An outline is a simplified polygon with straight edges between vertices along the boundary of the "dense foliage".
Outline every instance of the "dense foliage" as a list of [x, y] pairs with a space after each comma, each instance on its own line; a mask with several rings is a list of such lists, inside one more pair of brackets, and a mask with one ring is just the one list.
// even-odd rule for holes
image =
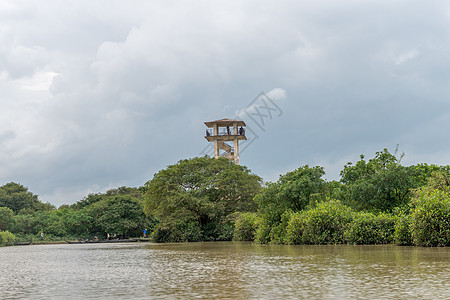
[[147, 192], [145, 196], [145, 207], [147, 214], [155, 217], [158, 221], [153, 236], [156, 241], [171, 241], [175, 242], [184, 241], [229, 240], [233, 235], [233, 228], [231, 216], [234, 212], [256, 211], [256, 203], [252, 200], [260, 188], [261, 178], [251, 173], [246, 167], [237, 165], [225, 158], [217, 159], [206, 157], [200, 157], [181, 161], [157, 173], [152, 180], [146, 183]]
[[38, 196], [28, 191], [28, 189], [22, 185], [12, 182], [4, 185], [0, 187], [0, 207], [8, 207], [15, 213], [22, 211], [50, 210], [54, 208], [51, 204], [45, 204], [38, 200]]
[[8, 231], [0, 231], [0, 246], [10, 246], [14, 244], [15, 240], [15, 235]]
[[253, 212], [248, 212], [244, 213], [239, 213], [236, 218], [235, 222], [235, 226], [233, 236], [233, 240], [238, 241], [253, 241], [255, 237], [256, 229], [258, 226], [258, 214]]
[[[145, 188], [135, 188], [121, 187], [117, 189], [108, 190], [106, 193], [90, 194], [85, 198], [70, 206], [64, 205], [57, 209], [48, 209], [48, 205], [36, 205], [32, 207], [28, 206], [16, 213], [9, 207], [0, 207], [0, 230], [8, 230], [15, 234], [17, 240], [22, 241], [40, 240], [40, 232], [44, 233], [45, 240], [90, 239], [97, 235], [101, 239], [106, 238], [107, 233], [121, 237], [140, 236], [144, 228], [150, 230], [155, 222], [144, 214], [142, 198]], [[26, 189], [19, 192], [27, 198], [32, 194]]]
[[361, 159], [353, 166], [350, 162], [346, 165], [341, 173], [341, 181], [344, 185], [342, 196], [342, 201], [358, 210], [391, 212], [396, 207], [406, 204], [410, 195], [410, 189], [416, 187], [415, 182], [410, 169], [400, 165], [396, 157], [385, 149], [381, 152], [377, 152], [374, 158], [366, 162], [361, 154]]
[[0, 231], [5, 231], [11, 229], [13, 223], [14, 213], [10, 208], [6, 207], [0, 207]]
[[422, 246], [450, 246], [450, 192], [447, 188], [445, 191], [438, 190], [430, 191], [424, 191], [419, 193], [418, 197], [414, 199], [412, 203], [411, 222], [411, 233], [414, 244]]
[[142, 235], [144, 228], [155, 242], [213, 241], [222, 240], [254, 241], [260, 243], [293, 244], [378, 244], [395, 243], [399, 245], [436, 246], [450, 246], [450, 167], [424, 164], [401, 166], [401, 158], [384, 149], [367, 161], [362, 154], [358, 162], [345, 164], [339, 181], [325, 181], [323, 167], [306, 165], [280, 176], [278, 181], [261, 185], [261, 179], [245, 167], [235, 165], [226, 159], [215, 159], [204, 157], [183, 160], [160, 171], [141, 188], [123, 187], [89, 195], [72, 205], [63, 205], [57, 209], [50, 204], [44, 204], [28, 188], [13, 182], [0, 186], [0, 243], [7, 246], [17, 241], [39, 240], [42, 231], [46, 240], [91, 239], [96, 236], [103, 240], [108, 234], [123, 237], [137, 237]]
[[282, 217], [285, 212], [296, 211], [300, 211], [314, 204], [314, 199], [319, 199], [325, 195], [325, 180], [321, 178], [325, 173], [322, 167], [316, 166], [312, 168], [306, 165], [293, 171], [281, 176], [276, 183], [268, 183], [255, 198], [258, 205], [258, 210], [262, 217], [261, 225], [256, 235], [258, 241], [263, 243], [271, 240], [270, 236], [277, 235], [278, 237], [281, 233], [271, 232], [281, 229], [277, 227], [281, 221]]
[[346, 233], [346, 241], [353, 244], [385, 244], [392, 243], [394, 239], [395, 226], [397, 222], [397, 217], [391, 214], [383, 213], [376, 215], [372, 213], [361, 212], [355, 215]]
[[[450, 167], [422, 164], [405, 167], [400, 164], [401, 159], [385, 150], [376, 153], [375, 157], [366, 161], [362, 154], [357, 164], [347, 163], [342, 171], [340, 181], [325, 182], [320, 178], [324, 173], [320, 167], [305, 166], [284, 175], [275, 183], [268, 183], [255, 198], [258, 204], [258, 219], [253, 223], [247, 223], [246, 230], [254, 230], [254, 241], [262, 243], [309, 244], [344, 243], [359, 244], [380, 244], [396, 242], [401, 245], [448, 245], [450, 238], [448, 234], [450, 230], [450, 223], [447, 219], [446, 198], [450, 184]], [[443, 191], [436, 197], [437, 189]], [[419, 194], [424, 190], [429, 194]]]

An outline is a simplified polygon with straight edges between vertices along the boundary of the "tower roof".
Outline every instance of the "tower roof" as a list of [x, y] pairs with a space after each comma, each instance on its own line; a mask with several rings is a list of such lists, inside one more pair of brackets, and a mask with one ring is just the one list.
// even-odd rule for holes
[[208, 127], [213, 127], [214, 124], [216, 124], [220, 127], [227, 126], [233, 126], [234, 123], [237, 123], [238, 126], [246, 126], [245, 122], [241, 120], [236, 120], [225, 118], [223, 119], [222, 119], [214, 121], [204, 122], [204, 124]]

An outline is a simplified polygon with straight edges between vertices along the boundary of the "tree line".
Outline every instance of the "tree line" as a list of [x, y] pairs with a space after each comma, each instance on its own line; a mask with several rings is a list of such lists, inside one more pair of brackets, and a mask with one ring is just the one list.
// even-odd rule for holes
[[44, 231], [46, 239], [90, 239], [94, 236], [103, 237], [108, 233], [115, 233], [123, 237], [141, 237], [144, 227], [155, 242], [184, 242], [230, 240], [246, 240], [261, 243], [304, 244], [336, 244], [340, 243], [367, 244], [395, 243], [405, 245], [450, 246], [450, 166], [429, 165], [424, 163], [403, 167], [400, 158], [384, 149], [367, 161], [363, 154], [356, 163], [348, 163], [342, 169], [339, 181], [325, 181], [323, 167], [305, 165], [280, 176], [277, 182], [263, 183], [262, 179], [244, 166], [238, 166], [226, 159], [216, 159], [205, 157], [185, 159], [160, 171], [140, 188], [122, 187], [102, 193], [90, 194], [74, 204], [56, 208], [50, 204], [42, 202], [25, 187], [17, 183], [9, 183], [0, 187], [0, 232], [12, 233], [16, 240], [23, 241], [39, 238], [39, 233]]
[[95, 236], [102, 238], [108, 233], [117, 235], [121, 237], [139, 236], [143, 228], [152, 226], [152, 219], [146, 216], [143, 209], [143, 200], [144, 188], [121, 187], [116, 189], [111, 189], [104, 193], [91, 194], [72, 205], [63, 205], [56, 209], [52, 204], [38, 202], [36, 195], [32, 194], [25, 186], [13, 182], [0, 187], [0, 231], [8, 231], [14, 234], [17, 241], [28, 241], [40, 239], [40, 232], [44, 233], [45, 240], [55, 241], [64, 240], [91, 239]]

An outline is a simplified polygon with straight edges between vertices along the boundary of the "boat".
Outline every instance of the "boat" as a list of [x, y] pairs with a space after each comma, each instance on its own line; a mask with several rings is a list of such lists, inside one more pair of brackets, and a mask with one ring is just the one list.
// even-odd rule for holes
[[16, 246], [25, 245], [29, 245], [32, 243], [30, 242], [14, 242], [15, 247]]
[[81, 241], [65, 241], [69, 244], [76, 244], [95, 243], [123, 243], [136, 242], [140, 240], [138, 239], [117, 239], [115, 240], [101, 240], [93, 241], [95, 240]]
[[123, 243], [136, 242], [140, 239], [117, 239], [113, 240], [105, 240], [101, 242], [110, 243]]

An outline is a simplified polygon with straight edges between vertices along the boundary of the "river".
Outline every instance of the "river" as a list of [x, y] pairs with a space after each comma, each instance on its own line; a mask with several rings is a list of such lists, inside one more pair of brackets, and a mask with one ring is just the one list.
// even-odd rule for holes
[[392, 245], [372, 246], [339, 245], [323, 246], [312, 246], [260, 245], [243, 242], [214, 242], [208, 243], [154, 244], [147, 243], [56, 245], [37, 245], [8, 247], [0, 248], [0, 299], [7, 299], [201, 299], [450, 299], [450, 248], [401, 247]]

